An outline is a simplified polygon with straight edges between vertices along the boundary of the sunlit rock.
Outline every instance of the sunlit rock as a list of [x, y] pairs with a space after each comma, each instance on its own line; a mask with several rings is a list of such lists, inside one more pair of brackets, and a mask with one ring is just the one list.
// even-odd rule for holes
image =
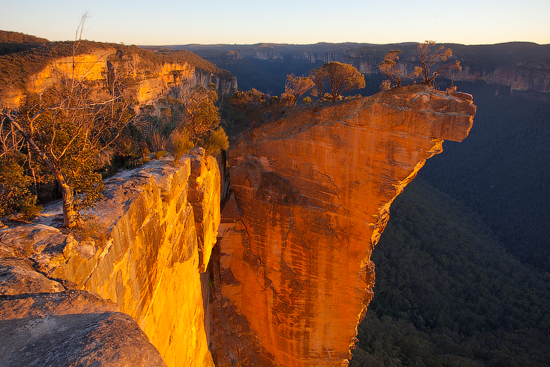
[[[469, 94], [439, 92], [425, 86], [410, 86], [323, 108], [318, 111], [305, 110], [246, 132], [235, 141], [228, 153], [231, 170], [231, 188], [234, 194], [227, 204], [234, 208], [222, 210], [229, 216], [222, 218], [218, 257], [219, 267], [214, 267], [212, 273], [216, 280], [218, 308], [216, 317], [213, 355], [218, 366], [229, 366], [240, 361], [243, 365], [324, 366], [346, 364], [355, 341], [356, 330], [373, 295], [374, 265], [370, 260], [372, 251], [387, 223], [391, 203], [429, 158], [442, 151], [442, 140], [460, 141], [466, 137], [472, 125], [475, 107]], [[237, 212], [241, 213], [240, 221], [234, 218]]]

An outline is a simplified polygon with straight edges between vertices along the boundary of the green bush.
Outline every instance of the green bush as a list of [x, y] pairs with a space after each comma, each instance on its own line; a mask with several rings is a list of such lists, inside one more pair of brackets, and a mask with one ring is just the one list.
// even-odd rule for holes
[[32, 219], [41, 211], [42, 207], [36, 204], [36, 196], [31, 194], [28, 188], [31, 183], [31, 177], [25, 175], [23, 169], [15, 160], [4, 158], [0, 160], [0, 217], [2, 217], [17, 213], [21, 214], [15, 219], [20, 219], [26, 221]]
[[192, 149], [194, 148], [194, 143], [190, 139], [187, 133], [183, 131], [175, 130], [170, 136], [170, 149], [169, 147], [170, 152], [174, 158], [174, 163], [176, 163], [183, 155], [188, 153]]
[[229, 146], [228, 138], [225, 132], [221, 126], [217, 130], [213, 130], [206, 138], [203, 146], [207, 154], [212, 155], [216, 155], [222, 150], [227, 150]]

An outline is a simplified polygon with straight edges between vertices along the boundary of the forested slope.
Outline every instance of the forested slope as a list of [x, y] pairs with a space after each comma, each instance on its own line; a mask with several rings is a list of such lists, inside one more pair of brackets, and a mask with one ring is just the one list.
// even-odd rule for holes
[[478, 107], [473, 127], [468, 138], [460, 144], [450, 142], [444, 143], [444, 153], [432, 158], [419, 174], [437, 188], [462, 202], [480, 214], [483, 221], [489, 225], [509, 251], [523, 261], [549, 272], [550, 266], [550, 103], [510, 95], [506, 89], [483, 83], [457, 83], [459, 90], [473, 94], [475, 103]]
[[478, 215], [459, 202], [433, 188], [426, 182], [417, 177], [392, 205], [390, 221], [373, 254], [376, 270], [375, 296], [359, 329], [357, 348], [351, 366], [545, 366], [550, 364], [550, 284], [548, 275], [531, 269], [506, 252], [497, 237]]

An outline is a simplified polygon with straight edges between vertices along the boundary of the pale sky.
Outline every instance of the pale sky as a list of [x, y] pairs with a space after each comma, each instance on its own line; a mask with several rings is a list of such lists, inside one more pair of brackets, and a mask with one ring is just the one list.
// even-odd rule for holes
[[225, 43], [230, 44], [277, 43], [308, 44], [322, 42], [390, 43], [431, 40], [443, 43], [488, 44], [515, 41], [527, 41], [550, 45], [550, 0], [472, 0], [456, 1], [434, 0], [415, 1], [395, 0], [391, 1], [325, 0], [310, 1], [216, 0], [175, 1], [169, 0], [94, 0], [0, 0], [0, 30], [16, 31], [52, 40], [73, 40], [80, 17], [88, 11], [83, 38], [94, 41], [142, 45], [170, 45], [195, 43], [210, 44]]

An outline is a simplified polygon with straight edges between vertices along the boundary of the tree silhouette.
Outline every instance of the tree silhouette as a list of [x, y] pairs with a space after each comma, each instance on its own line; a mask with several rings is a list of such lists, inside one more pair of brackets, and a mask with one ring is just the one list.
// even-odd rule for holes
[[285, 94], [294, 96], [294, 105], [299, 98], [311, 90], [315, 85], [313, 80], [309, 77], [297, 77], [292, 74], [287, 75], [287, 80], [285, 86]]
[[351, 65], [338, 62], [329, 62], [315, 70], [313, 79], [317, 89], [321, 92], [320, 97], [322, 94], [322, 87], [325, 82], [327, 83], [330, 91], [330, 97], [332, 101], [335, 101], [341, 97], [343, 93], [354, 89], [365, 88], [365, 77], [356, 68]]
[[417, 56], [422, 65], [415, 68], [415, 73], [421, 76], [421, 84], [431, 85], [437, 76], [442, 75], [450, 77], [450, 73], [454, 70], [462, 70], [459, 60], [452, 63], [439, 64], [443, 61], [447, 61], [448, 58], [452, 56], [452, 51], [450, 48], [446, 48], [442, 45], [434, 51], [433, 47], [436, 45], [435, 41], [426, 41], [423, 43], [418, 45], [417, 50]]
[[402, 82], [406, 79], [411, 78], [418, 76], [418, 69], [407, 75], [404, 67], [400, 67], [397, 63], [399, 56], [402, 52], [401, 50], [392, 50], [384, 56], [384, 61], [379, 64], [380, 72], [389, 80], [385, 80], [382, 85], [382, 89], [389, 89], [394, 86], [391, 84], [395, 83], [395, 87], [400, 87]]

